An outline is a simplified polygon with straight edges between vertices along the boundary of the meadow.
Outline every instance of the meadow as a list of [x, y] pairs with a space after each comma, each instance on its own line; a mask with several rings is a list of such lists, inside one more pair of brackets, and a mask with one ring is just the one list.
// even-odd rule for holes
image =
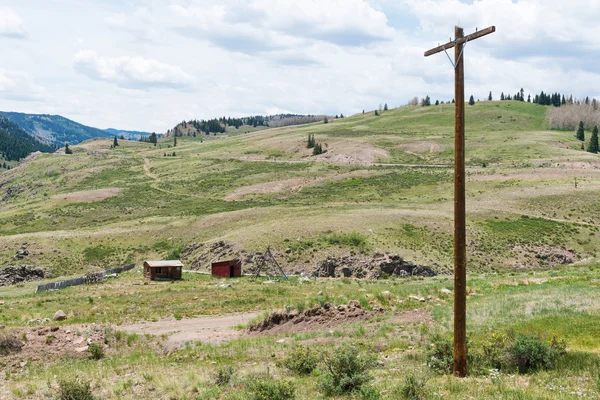
[[[449, 339], [452, 322], [452, 282], [449, 275], [420, 279], [292, 279], [272, 284], [244, 277], [223, 288], [224, 281], [187, 271], [182, 282], [145, 284], [139, 268], [100, 284], [68, 288], [57, 292], [34, 293], [37, 282], [0, 288], [0, 332], [34, 335], [38, 319], [49, 318], [60, 308], [68, 315], [65, 321], [42, 324], [64, 330], [92, 329], [94, 335], [103, 335], [104, 356], [99, 359], [52, 353], [52, 338], [48, 340], [48, 359], [13, 355], [0, 378], [0, 398], [55, 398], [59, 382], [79, 375], [98, 398], [228, 399], [255, 398], [252, 384], [266, 380], [290, 380], [298, 399], [326, 398], [321, 382], [325, 369], [322, 363], [309, 375], [296, 375], [281, 363], [302, 344], [322, 355], [345, 343], [377, 358], [364, 390], [328, 398], [398, 399], [407, 398], [547, 399], [597, 398], [600, 392], [598, 326], [600, 272], [598, 266], [600, 191], [600, 157], [583, 151], [573, 132], [548, 130], [544, 106], [515, 101], [493, 101], [467, 106], [467, 149], [468, 329], [474, 357], [497, 344], [492, 339], [511, 332], [565, 340], [567, 350], [553, 367], [525, 373], [489, 367], [480, 357], [468, 379], [455, 379], [428, 366], [433, 343]], [[157, 145], [121, 140], [117, 149], [111, 149], [112, 140], [93, 140], [72, 147], [74, 154], [43, 154], [0, 174], [0, 265], [34, 265], [45, 269], [52, 280], [178, 254], [190, 244], [225, 242], [239, 255], [264, 251], [268, 245], [286, 271], [312, 272], [326, 257], [369, 257], [377, 253], [397, 254], [414, 262], [452, 269], [453, 189], [453, 108], [447, 105], [391, 109], [376, 117], [372, 112], [307, 125], [232, 132], [208, 138], [187, 136], [160, 139]], [[239, 336], [223, 344], [191, 342], [179, 349], [166, 348], [165, 337], [121, 332], [118, 327], [142, 321], [184, 321], [201, 316], [258, 313], [261, 317], [274, 310], [302, 310], [329, 302], [342, 306], [355, 299], [367, 310], [383, 310], [365, 323], [349, 322], [335, 327], [298, 333], [250, 335], [239, 325]], [[305, 145], [310, 134], [328, 151], [316, 156]], [[218, 385], [215, 376], [231, 366], [235, 370], [229, 382]], [[19, 261], [13, 257], [25, 241], [30, 255]], [[415, 388], [416, 397], [407, 396], [406, 388]], [[405, 320], [413, 311], [423, 318]], [[187, 267], [196, 260], [182, 257]]]

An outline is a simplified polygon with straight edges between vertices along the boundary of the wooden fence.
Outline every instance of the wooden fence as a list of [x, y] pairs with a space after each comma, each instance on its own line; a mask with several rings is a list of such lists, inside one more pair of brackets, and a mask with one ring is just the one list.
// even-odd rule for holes
[[137, 265], [133, 264], [129, 264], [118, 268], [108, 269], [104, 271], [92, 273], [84, 276], [63, 281], [55, 282], [44, 284], [38, 285], [36, 292], [41, 292], [51, 290], [57, 290], [65, 288], [71, 286], [80, 285], [86, 283], [96, 283], [104, 279], [107, 274], [120, 273], [133, 269]]

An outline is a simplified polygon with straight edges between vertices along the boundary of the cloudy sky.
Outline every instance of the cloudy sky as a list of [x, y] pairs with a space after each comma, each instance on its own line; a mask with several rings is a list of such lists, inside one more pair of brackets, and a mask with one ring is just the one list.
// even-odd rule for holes
[[485, 99], [490, 89], [497, 98], [501, 91], [514, 93], [523, 86], [526, 92], [556, 91], [600, 98], [600, 43], [598, 32], [600, 17], [600, 0], [569, 0], [533, 0], [199, 0], [0, 0], [0, 46], [3, 52], [0, 67], [0, 110], [59, 114], [91, 126], [162, 132], [184, 119], [281, 113], [279, 112], [346, 114], [375, 109], [382, 102], [397, 107], [415, 96], [430, 95], [432, 99], [449, 100], [453, 97], [453, 70], [444, 53], [424, 59], [422, 52], [448, 40], [459, 23], [467, 34], [494, 24], [498, 32], [466, 45], [466, 94]]

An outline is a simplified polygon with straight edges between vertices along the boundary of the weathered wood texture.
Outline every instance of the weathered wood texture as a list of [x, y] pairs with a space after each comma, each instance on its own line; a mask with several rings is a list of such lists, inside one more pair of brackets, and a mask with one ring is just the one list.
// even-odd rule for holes
[[424, 53], [425, 57], [453, 48], [455, 49], [454, 65], [455, 69], [455, 182], [454, 205], [454, 320], [454, 352], [453, 375], [464, 378], [467, 374], [466, 320], [466, 209], [465, 186], [465, 122], [464, 105], [465, 101], [464, 84], [464, 59], [463, 48], [467, 42], [495, 32], [495, 26], [464, 36], [463, 29], [457, 26], [455, 30], [455, 40], [427, 51]]
[[468, 41], [474, 40], [481, 37], [495, 32], [495, 25], [469, 35], [465, 36], [461, 38], [455, 38], [455, 40], [439, 46], [435, 48], [429, 50], [424, 53], [424, 56], [427, 57], [445, 50], [448, 50], [454, 47], [458, 44], [462, 44]]

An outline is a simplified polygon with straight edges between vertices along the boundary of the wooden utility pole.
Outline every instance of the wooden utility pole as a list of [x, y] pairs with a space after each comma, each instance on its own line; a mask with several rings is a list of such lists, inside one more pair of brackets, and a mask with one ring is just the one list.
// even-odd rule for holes
[[455, 26], [455, 40], [427, 51], [423, 54], [427, 57], [454, 47], [455, 51], [454, 63], [450, 60], [455, 70], [455, 173], [454, 196], [454, 353], [453, 374], [458, 377], [465, 377], [467, 373], [466, 322], [466, 224], [465, 177], [465, 131], [464, 108], [465, 97], [464, 92], [464, 48], [468, 42], [496, 31], [493, 26], [466, 36], [463, 35], [463, 28]]

